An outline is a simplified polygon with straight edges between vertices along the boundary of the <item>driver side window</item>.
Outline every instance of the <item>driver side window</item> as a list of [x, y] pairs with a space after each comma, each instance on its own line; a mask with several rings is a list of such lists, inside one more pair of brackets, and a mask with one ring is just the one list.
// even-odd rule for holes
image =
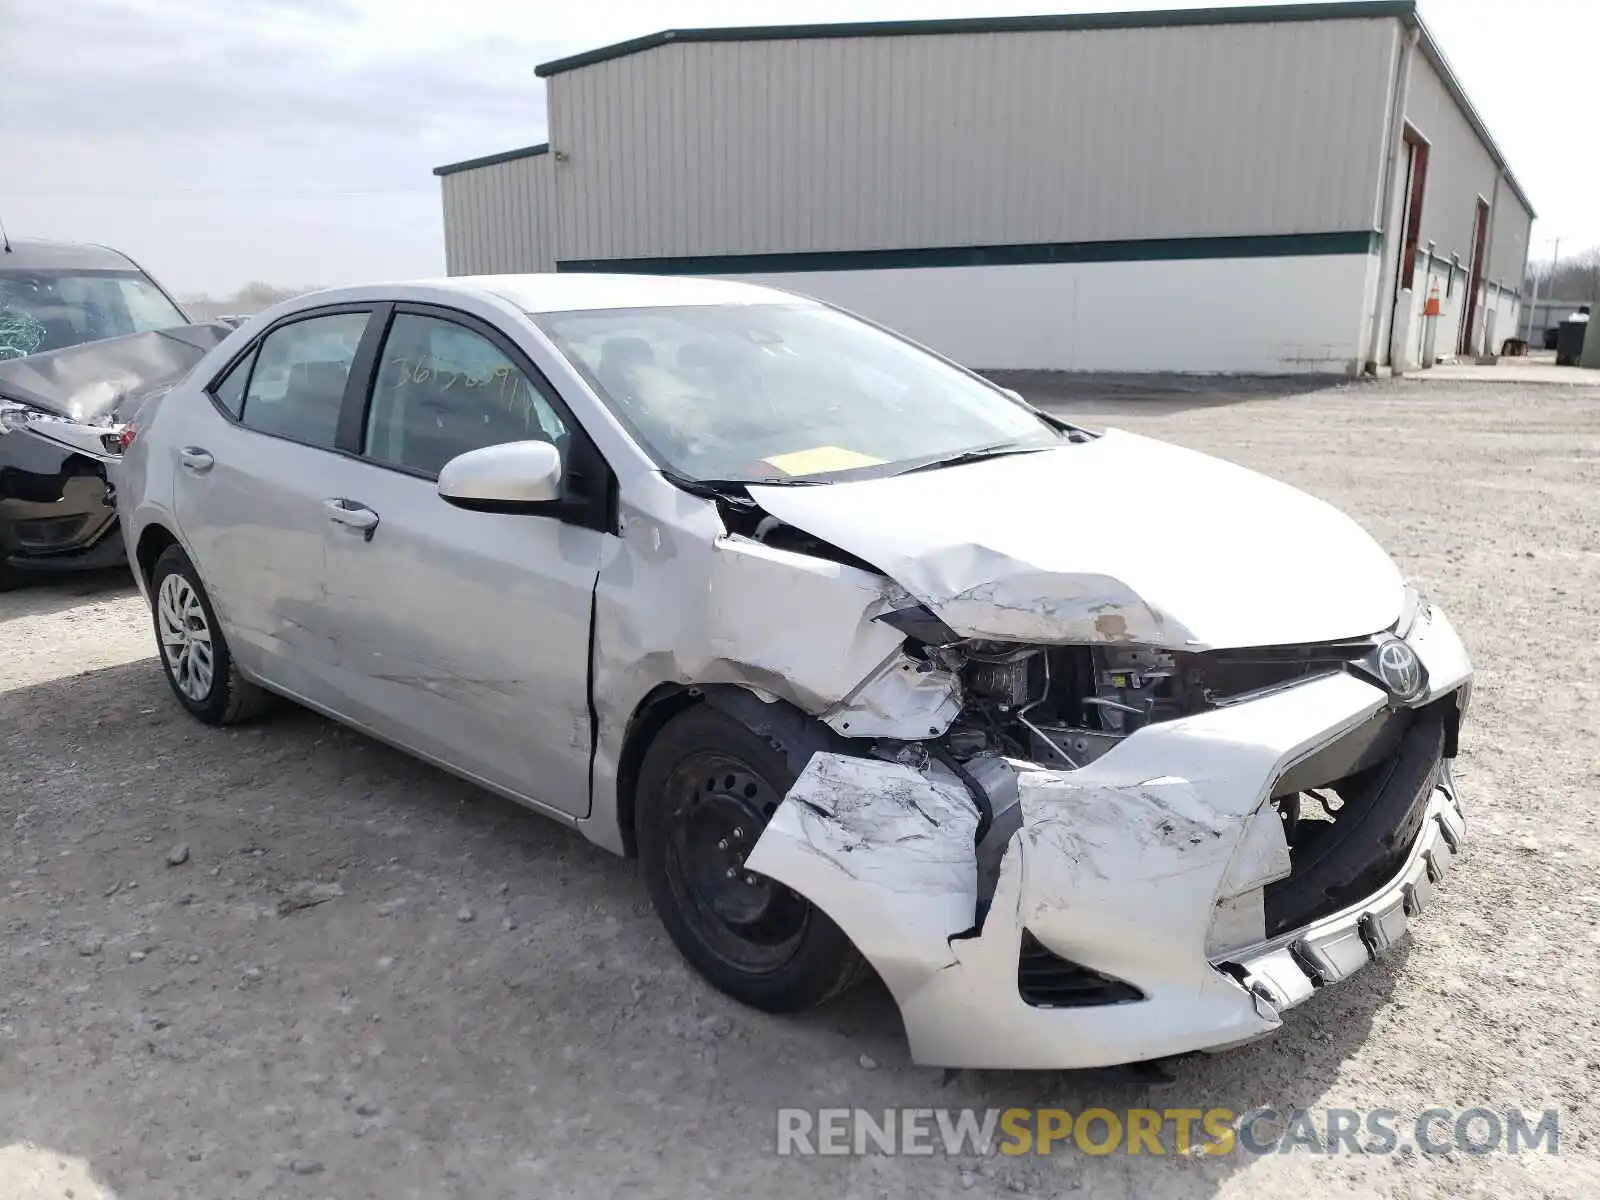
[[403, 312], [394, 317], [381, 351], [363, 442], [363, 454], [373, 460], [435, 477], [446, 462], [458, 455], [482, 447], [516, 441], [537, 440], [551, 443], [565, 456], [569, 431], [536, 387], [492, 342], [470, 329], [446, 319]]

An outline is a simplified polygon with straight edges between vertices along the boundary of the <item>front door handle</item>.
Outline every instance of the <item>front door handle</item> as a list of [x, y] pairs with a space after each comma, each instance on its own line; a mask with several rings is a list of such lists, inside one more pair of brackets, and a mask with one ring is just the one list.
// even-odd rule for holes
[[214, 458], [209, 452], [199, 447], [189, 446], [181, 449], [179, 453], [181, 463], [186, 468], [198, 474], [202, 474], [210, 470], [214, 464]]
[[376, 512], [356, 501], [343, 498], [331, 498], [324, 501], [324, 508], [332, 522], [362, 533], [365, 540], [370, 542], [379, 523], [379, 517]]

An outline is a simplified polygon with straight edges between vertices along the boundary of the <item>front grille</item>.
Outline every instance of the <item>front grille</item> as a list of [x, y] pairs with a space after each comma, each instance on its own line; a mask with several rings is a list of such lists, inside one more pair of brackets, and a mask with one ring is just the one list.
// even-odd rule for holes
[[1139, 1001], [1146, 998], [1138, 988], [1057, 956], [1046, 948], [1029, 931], [1023, 931], [1018, 968], [1018, 987], [1023, 1001], [1033, 1007], [1060, 1008], [1101, 1006]]
[[1348, 906], [1376, 890], [1401, 869], [1421, 826], [1458, 711], [1453, 695], [1418, 710], [1387, 710], [1287, 772], [1273, 791], [1273, 802], [1283, 820], [1290, 853], [1291, 874], [1265, 888], [1264, 905], [1268, 937], [1298, 928]]

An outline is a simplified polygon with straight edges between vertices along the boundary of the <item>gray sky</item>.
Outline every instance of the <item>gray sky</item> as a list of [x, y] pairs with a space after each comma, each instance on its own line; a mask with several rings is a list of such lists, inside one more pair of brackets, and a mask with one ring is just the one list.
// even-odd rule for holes
[[[541, 61], [668, 27], [1183, 7], [1182, 0], [1031, 4], [1023, 0], [686, 0], [648, 5], [619, 0], [191, 0], [0, 0], [0, 217], [12, 234], [105, 241], [125, 249], [177, 292], [229, 292], [252, 278], [290, 285], [438, 274], [444, 269], [436, 166], [545, 139], [544, 87], [532, 70]], [[1593, 48], [1600, 43], [1600, 3], [1595, 0], [1424, 0], [1422, 12], [1538, 210], [1533, 256], [1547, 259], [1552, 236], [1563, 236], [1563, 253], [1600, 242], [1600, 156], [1577, 148], [1560, 127], [1563, 117], [1593, 121]]]

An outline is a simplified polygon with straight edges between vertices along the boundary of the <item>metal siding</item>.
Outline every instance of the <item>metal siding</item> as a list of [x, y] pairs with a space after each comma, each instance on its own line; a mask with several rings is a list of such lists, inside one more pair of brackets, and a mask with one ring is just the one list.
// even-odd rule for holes
[[1378, 179], [1396, 21], [1376, 19], [1203, 27], [673, 44], [550, 77], [551, 146], [569, 159], [554, 165], [562, 222], [555, 258], [585, 259], [1370, 229]]
[[1480, 195], [1494, 206], [1490, 259], [1485, 276], [1520, 291], [1531, 218], [1510, 187], [1501, 183], [1500, 169], [1431, 64], [1420, 54], [1414, 61], [1405, 117], [1430, 143], [1429, 164], [1420, 235], [1422, 245], [1433, 242], [1435, 255], [1445, 259], [1456, 253], [1463, 269], [1470, 267], [1475, 206]]
[[538, 155], [456, 172], [440, 177], [445, 227], [447, 271], [450, 275], [554, 271], [555, 221], [554, 164], [550, 155]]

